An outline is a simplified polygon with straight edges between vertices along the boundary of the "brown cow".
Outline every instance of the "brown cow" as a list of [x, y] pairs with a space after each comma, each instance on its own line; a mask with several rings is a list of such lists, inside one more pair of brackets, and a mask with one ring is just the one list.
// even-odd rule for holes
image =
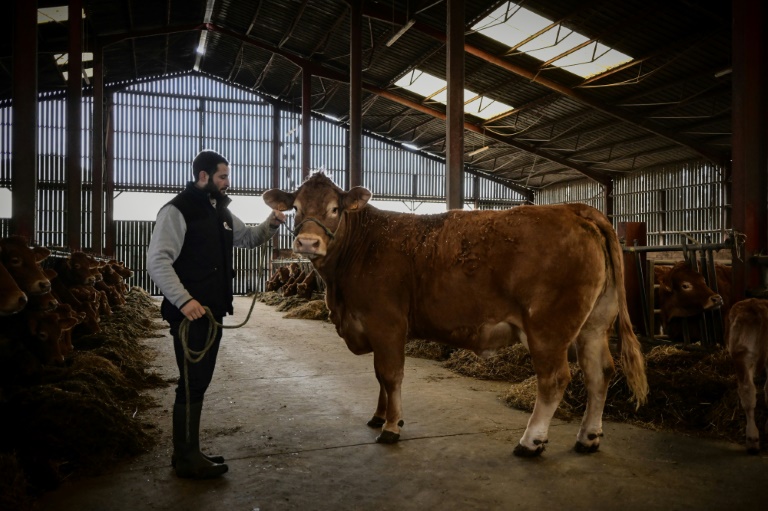
[[6, 316], [20, 312], [28, 302], [28, 298], [18, 285], [12, 276], [0, 261], [0, 316]]
[[316, 272], [312, 269], [308, 274], [297, 286], [297, 296], [310, 300], [312, 297], [312, 293], [317, 289], [316, 276]]
[[326, 285], [326, 302], [337, 331], [354, 354], [372, 353], [376, 377], [380, 384], [378, 404], [369, 426], [383, 428], [376, 441], [388, 444], [399, 440], [401, 423], [401, 385], [403, 381], [406, 338], [434, 340], [489, 356], [502, 347], [523, 341], [529, 348], [537, 378], [537, 399], [528, 426], [514, 452], [520, 456], [535, 456], [543, 452], [551, 420], [571, 377], [567, 357], [568, 345], [575, 343], [588, 390], [587, 408], [577, 436], [577, 452], [596, 452], [602, 435], [602, 413], [610, 379], [615, 371], [608, 338], [618, 315], [622, 342], [622, 367], [638, 405], [645, 401], [648, 390], [644, 360], [627, 312], [621, 249], [613, 228], [604, 215], [587, 205], [523, 206], [504, 211], [453, 211], [427, 216], [381, 211], [367, 203], [372, 193], [358, 186], [346, 193], [320, 172], [307, 179], [294, 194], [275, 189], [265, 192], [264, 201], [275, 210], [296, 209], [294, 252], [307, 256]]
[[0, 260], [14, 279], [20, 289], [28, 295], [37, 295], [47, 293], [51, 288], [51, 284], [39, 264], [50, 255], [50, 250], [43, 247], [30, 248], [25, 239], [20, 236], [12, 236], [0, 239]]
[[[738, 382], [738, 389], [741, 405], [746, 415], [746, 449], [749, 454], [758, 454], [760, 449], [759, 431], [755, 421], [756, 391], [754, 380], [756, 373], [768, 373], [768, 301], [760, 299], [751, 298], [736, 303], [730, 310], [728, 337], [728, 349], [734, 363]], [[764, 389], [766, 403], [768, 406], [768, 379]], [[764, 433], [768, 436], [768, 420], [764, 428]]]
[[707, 284], [704, 276], [692, 268], [688, 262], [680, 261], [673, 266], [661, 265], [654, 266], [654, 280], [659, 285], [656, 302], [661, 312], [661, 320], [666, 334], [673, 338], [682, 337], [682, 322], [687, 320], [689, 330], [693, 339], [701, 336], [697, 334], [699, 328], [698, 321], [688, 320], [707, 310], [720, 309], [723, 319], [727, 318], [730, 307], [731, 283], [731, 268], [721, 264], [715, 264], [718, 293], [714, 292]]

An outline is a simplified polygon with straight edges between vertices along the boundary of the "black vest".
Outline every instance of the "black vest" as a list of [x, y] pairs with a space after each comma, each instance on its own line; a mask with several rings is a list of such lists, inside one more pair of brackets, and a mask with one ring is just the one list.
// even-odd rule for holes
[[[186, 223], [186, 231], [182, 249], [173, 266], [181, 282], [195, 300], [210, 308], [215, 317], [219, 318], [233, 311], [233, 245], [232, 216], [227, 208], [231, 200], [227, 197], [218, 199], [216, 209], [211, 205], [208, 193], [198, 188], [190, 181], [186, 189], [169, 202], [181, 211]], [[179, 309], [164, 299], [161, 308], [163, 318], [168, 321], [181, 321], [185, 318]]]

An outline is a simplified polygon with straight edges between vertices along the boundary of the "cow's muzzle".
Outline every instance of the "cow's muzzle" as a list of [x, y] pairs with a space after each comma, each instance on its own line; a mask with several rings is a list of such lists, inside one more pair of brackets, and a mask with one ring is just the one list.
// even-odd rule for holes
[[323, 256], [326, 252], [326, 247], [324, 242], [319, 235], [306, 233], [308, 234], [299, 234], [294, 241], [293, 246], [293, 251], [298, 254], [306, 255], [310, 257], [315, 256]]
[[710, 296], [707, 304], [704, 309], [716, 309], [721, 307], [724, 303], [723, 299], [720, 294], [715, 294]]

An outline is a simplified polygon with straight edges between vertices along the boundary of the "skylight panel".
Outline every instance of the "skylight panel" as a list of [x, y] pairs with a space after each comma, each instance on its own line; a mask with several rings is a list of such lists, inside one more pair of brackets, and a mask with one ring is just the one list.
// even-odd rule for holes
[[[65, 6], [38, 8], [37, 20], [38, 24], [41, 24], [55, 22], [63, 22], [68, 21], [68, 5], [63, 5]], [[83, 9], [82, 14], [82, 18], [85, 18], [85, 13]]]
[[[68, 64], [69, 56], [68, 52], [61, 54], [54, 54], [54, 59], [55, 57], [56, 64], [62, 66]], [[83, 52], [81, 58], [82, 62], [93, 61], [93, 52]]]
[[[447, 104], [447, 84], [445, 80], [416, 69], [403, 76], [394, 84], [431, 100], [443, 104]], [[464, 88], [464, 112], [486, 120], [513, 109], [513, 107], [481, 95]]]
[[559, 67], [585, 78], [601, 73], [632, 60], [631, 57], [565, 27], [549, 20], [511, 2], [507, 2], [472, 27], [473, 30], [544, 62], [548, 62], [558, 56], [563, 56], [551, 62], [551, 65]]

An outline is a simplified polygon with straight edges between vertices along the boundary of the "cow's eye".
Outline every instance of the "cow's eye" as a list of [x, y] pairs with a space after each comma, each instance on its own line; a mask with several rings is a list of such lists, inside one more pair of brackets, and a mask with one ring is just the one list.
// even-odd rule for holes
[[20, 266], [21, 264], [21, 258], [17, 257], [12, 257], [10, 260], [10, 265], [15, 266]]
[[332, 214], [337, 215], [335, 214], [339, 214], [338, 213], [339, 208], [338, 207], [334, 207], [333, 209], [332, 207]]
[[693, 287], [691, 283], [687, 282], [683, 282], [681, 285], [681, 288], [685, 291], [690, 291]]

